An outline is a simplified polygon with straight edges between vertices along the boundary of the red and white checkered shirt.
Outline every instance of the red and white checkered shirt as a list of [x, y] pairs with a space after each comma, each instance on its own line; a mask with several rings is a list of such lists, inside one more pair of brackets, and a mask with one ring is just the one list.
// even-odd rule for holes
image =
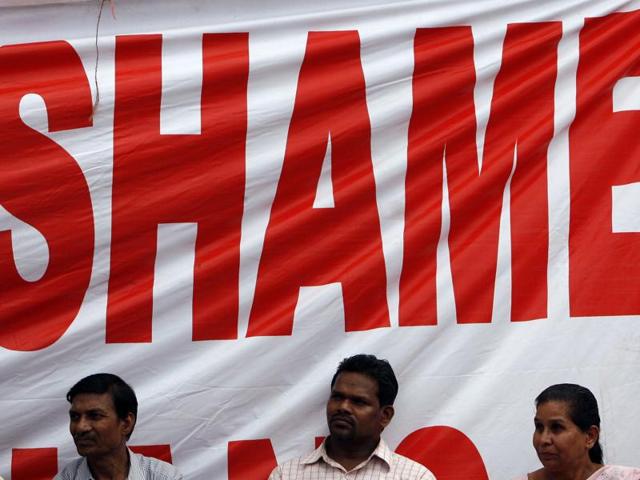
[[270, 475], [269, 480], [384, 480], [435, 480], [435, 476], [424, 466], [399, 454], [392, 452], [381, 438], [377, 447], [369, 458], [348, 472], [342, 466], [327, 455], [324, 443], [309, 455], [294, 459], [276, 467]]

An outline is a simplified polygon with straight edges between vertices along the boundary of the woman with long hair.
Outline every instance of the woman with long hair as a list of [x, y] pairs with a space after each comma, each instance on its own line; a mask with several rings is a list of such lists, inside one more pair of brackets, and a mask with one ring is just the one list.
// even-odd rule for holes
[[536, 414], [534, 419], [535, 429], [533, 436], [533, 445], [543, 467], [515, 480], [640, 480], [640, 468], [604, 465], [603, 452], [599, 441], [600, 429], [600, 419], [596, 398], [587, 388], [573, 384], [558, 384], [546, 388], [536, 399]]

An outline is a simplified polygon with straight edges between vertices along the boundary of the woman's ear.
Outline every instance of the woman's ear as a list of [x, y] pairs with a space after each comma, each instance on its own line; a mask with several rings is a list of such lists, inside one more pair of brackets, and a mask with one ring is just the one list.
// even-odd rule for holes
[[597, 442], [599, 438], [599, 429], [597, 426], [593, 425], [587, 429], [586, 434], [586, 445], [588, 449], [591, 449]]

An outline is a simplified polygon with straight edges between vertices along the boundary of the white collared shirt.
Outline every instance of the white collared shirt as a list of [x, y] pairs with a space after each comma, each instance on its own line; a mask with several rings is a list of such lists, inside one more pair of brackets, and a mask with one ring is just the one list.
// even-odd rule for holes
[[324, 441], [321, 446], [308, 455], [294, 459], [276, 467], [270, 475], [269, 480], [383, 480], [436, 480], [434, 475], [425, 467], [419, 463], [391, 451], [382, 439], [369, 458], [351, 470], [347, 472], [344, 467], [327, 455]]
[[[177, 470], [173, 465], [154, 458], [144, 456], [128, 450], [129, 454], [130, 464], [128, 480], [182, 480], [183, 476]], [[95, 480], [90, 471], [86, 457], [82, 457], [67, 464], [62, 471], [57, 474], [54, 480]]]

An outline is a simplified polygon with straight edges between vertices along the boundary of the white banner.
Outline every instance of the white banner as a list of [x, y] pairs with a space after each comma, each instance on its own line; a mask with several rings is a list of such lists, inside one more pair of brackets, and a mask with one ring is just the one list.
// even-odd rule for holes
[[599, 400], [606, 463], [638, 465], [640, 438], [640, 204], [637, 193], [640, 176], [640, 1], [396, 1], [215, 1], [123, 0], [119, 2], [4, 2], [0, 15], [0, 475], [9, 480], [48, 478], [77, 455], [68, 430], [67, 390], [81, 377], [96, 372], [116, 372], [134, 387], [140, 404], [137, 426], [129, 444], [168, 459], [191, 479], [264, 480], [275, 464], [310, 451], [327, 430], [324, 410], [333, 373], [343, 357], [369, 352], [390, 361], [401, 384], [394, 418], [384, 435], [389, 446], [427, 465], [440, 479], [508, 479], [540, 466], [531, 444], [535, 395], [550, 384], [568, 382], [589, 386]]

